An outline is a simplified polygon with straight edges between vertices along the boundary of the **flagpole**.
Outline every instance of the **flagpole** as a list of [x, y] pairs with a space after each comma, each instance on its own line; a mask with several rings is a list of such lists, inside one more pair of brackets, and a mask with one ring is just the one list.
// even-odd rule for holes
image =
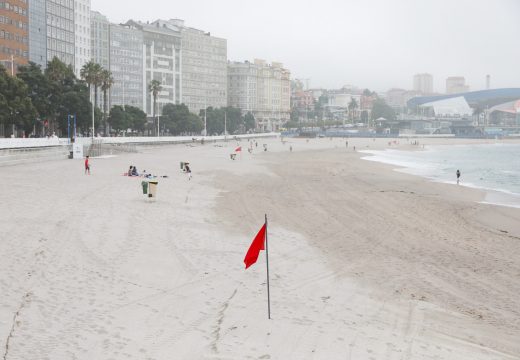
[[265, 238], [266, 256], [267, 276], [267, 285], [268, 305], [268, 317], [269, 321], [271, 319], [270, 312], [270, 293], [269, 274], [269, 270], [268, 251], [268, 225], [267, 214], [265, 214], [265, 225], [266, 229], [265, 234]]

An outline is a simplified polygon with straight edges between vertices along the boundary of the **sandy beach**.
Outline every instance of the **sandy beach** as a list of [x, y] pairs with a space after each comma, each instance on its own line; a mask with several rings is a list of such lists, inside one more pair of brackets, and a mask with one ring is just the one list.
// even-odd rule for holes
[[[5, 360], [118, 359], [451, 359], [455, 360], [520, 359], [520, 209], [481, 204], [486, 192], [459, 186], [438, 183], [392, 170], [393, 166], [363, 160], [359, 150], [387, 148], [389, 139], [349, 139], [348, 149], [343, 139], [285, 139], [261, 140], [249, 155], [246, 140], [240, 143], [244, 151], [233, 162], [229, 157], [237, 142], [143, 148], [140, 152], [91, 160], [92, 176], [84, 175], [82, 160], [66, 160], [2, 167], [0, 262], [0, 353]], [[266, 213], [269, 217], [269, 259], [271, 275], [272, 320], [267, 320], [265, 254], [261, 254], [258, 263], [244, 271], [243, 258]], [[141, 194], [141, 179], [122, 176], [131, 164], [159, 176], [158, 198], [151, 202]], [[474, 140], [420, 139], [421, 144], [475, 143]], [[193, 172], [192, 181], [179, 168], [180, 161], [189, 161]], [[415, 149], [403, 139], [394, 148]]]

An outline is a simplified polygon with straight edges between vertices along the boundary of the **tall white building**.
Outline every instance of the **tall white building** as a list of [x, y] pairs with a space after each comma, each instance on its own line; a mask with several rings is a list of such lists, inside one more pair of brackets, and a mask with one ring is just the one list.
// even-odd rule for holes
[[110, 22], [105, 16], [96, 11], [92, 11], [90, 19], [91, 23], [90, 28], [91, 33], [90, 37], [91, 41], [90, 59], [104, 68], [109, 70], [110, 63], [109, 54], [110, 56], [109, 47], [109, 38]]
[[469, 87], [470, 86], [466, 85], [465, 78], [461, 76], [455, 76], [453, 77], [448, 77], [446, 80], [446, 93], [449, 94], [462, 93], [467, 92], [469, 91]]
[[267, 131], [276, 131], [286, 122], [290, 119], [290, 106], [291, 90], [290, 71], [284, 68], [281, 63], [277, 63], [267, 64], [266, 61], [257, 59], [252, 63], [247, 61], [243, 63], [239, 62], [232, 62], [228, 63], [228, 105], [241, 109], [243, 113], [251, 112], [255, 117], [257, 129]]
[[426, 95], [434, 93], [433, 92], [433, 77], [431, 74], [425, 73], [421, 73], [423, 74], [418, 74], [414, 75], [413, 80], [413, 90], [422, 94], [422, 95]]
[[176, 104], [180, 104], [182, 96], [181, 83], [181, 37], [180, 28], [171, 22], [159, 20], [152, 23], [144, 23], [130, 20], [124, 26], [141, 31], [143, 35], [143, 60], [144, 64], [143, 73], [143, 100], [144, 110], [149, 117], [154, 114], [152, 93], [147, 90], [152, 80], [156, 80], [160, 83], [162, 90], [158, 93], [156, 114], [161, 114], [164, 106], [169, 103]]
[[227, 40], [211, 36], [210, 33], [200, 30], [186, 27], [183, 20], [171, 20], [169, 21], [179, 27], [181, 31], [181, 46], [182, 50], [181, 67], [181, 92], [182, 90], [181, 102], [188, 106], [191, 112], [198, 114], [201, 110], [211, 106], [215, 108], [227, 106]]
[[143, 92], [144, 88], [143, 79], [143, 34], [141, 31], [122, 25], [111, 24], [109, 34], [110, 70], [114, 79], [114, 83], [110, 91], [110, 102], [111, 106], [118, 105], [125, 106], [129, 105], [143, 109]]
[[91, 22], [90, 18], [91, 10], [91, 0], [74, 0], [74, 15], [75, 37], [75, 72], [77, 77], [80, 78], [80, 71], [84, 64], [91, 60]]

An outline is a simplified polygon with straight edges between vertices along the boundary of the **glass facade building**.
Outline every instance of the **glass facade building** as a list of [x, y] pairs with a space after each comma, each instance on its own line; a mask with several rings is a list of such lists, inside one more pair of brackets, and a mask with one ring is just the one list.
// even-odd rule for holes
[[75, 45], [74, 22], [74, 0], [47, 0], [46, 3], [47, 53], [47, 61], [51, 61], [55, 56], [66, 64], [74, 66], [75, 60]]
[[30, 0], [28, 11], [29, 13], [29, 60], [45, 68], [47, 64], [47, 44], [46, 37], [47, 39], [46, 18], [46, 0]]
[[118, 105], [129, 105], [143, 109], [143, 34], [141, 31], [120, 25], [110, 24], [110, 69], [114, 79], [114, 83], [111, 89], [111, 106]]

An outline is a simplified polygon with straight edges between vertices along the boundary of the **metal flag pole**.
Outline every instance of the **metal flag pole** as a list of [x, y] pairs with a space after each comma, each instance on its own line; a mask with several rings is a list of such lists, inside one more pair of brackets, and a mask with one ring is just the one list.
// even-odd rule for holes
[[271, 315], [270, 306], [270, 292], [269, 275], [269, 271], [268, 250], [268, 225], [267, 214], [265, 214], [265, 229], [266, 227], [265, 236], [265, 240], [266, 256], [267, 276], [267, 285], [268, 305], [268, 319], [270, 320], [271, 318], [270, 313]]

